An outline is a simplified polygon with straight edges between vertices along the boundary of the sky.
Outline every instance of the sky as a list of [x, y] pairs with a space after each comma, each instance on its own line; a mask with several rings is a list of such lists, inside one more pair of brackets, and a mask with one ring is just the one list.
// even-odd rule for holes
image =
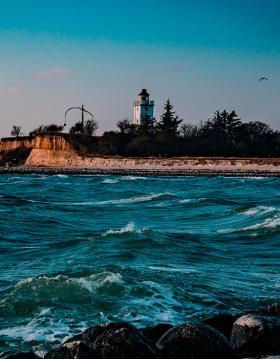
[[[117, 121], [133, 117], [133, 102], [142, 88], [147, 88], [155, 104], [156, 119], [160, 117], [165, 102], [169, 97], [176, 113], [187, 123], [196, 124], [211, 117], [216, 110], [235, 110], [244, 122], [253, 121], [263, 121], [280, 130], [280, 24], [279, 20], [280, 0], [175, 0], [171, 1], [155, 0], [134, 2], [130, 0], [102, 0], [0, 0], [0, 137], [9, 136], [12, 125], [20, 125], [25, 135], [36, 127], [53, 123], [63, 124], [65, 110], [71, 106], [84, 106], [94, 114], [99, 124], [99, 134], [106, 130], [115, 129]], [[80, 119], [79, 111], [71, 111], [67, 121], [69, 126]], [[268, 77], [269, 81], [257, 81], [262, 76]]]

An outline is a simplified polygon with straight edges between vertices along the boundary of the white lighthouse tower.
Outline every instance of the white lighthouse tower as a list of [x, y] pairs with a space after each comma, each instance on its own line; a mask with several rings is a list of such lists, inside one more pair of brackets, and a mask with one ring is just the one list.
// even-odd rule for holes
[[150, 119], [154, 118], [154, 101], [150, 101], [149, 98], [149, 94], [146, 89], [142, 89], [138, 96], [136, 101], [134, 101], [134, 124], [137, 125], [141, 125], [144, 118], [146, 118]]

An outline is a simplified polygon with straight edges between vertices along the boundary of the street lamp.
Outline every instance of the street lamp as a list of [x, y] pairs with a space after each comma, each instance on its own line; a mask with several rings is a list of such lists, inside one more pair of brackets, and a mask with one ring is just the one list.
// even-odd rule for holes
[[84, 131], [84, 113], [85, 113], [89, 114], [92, 118], [93, 120], [94, 118], [94, 117], [92, 113], [84, 108], [84, 105], [80, 106], [82, 107], [78, 107], [76, 106], [68, 108], [65, 112], [65, 117], [64, 128], [66, 125], [67, 114], [70, 110], [77, 109], [81, 111], [81, 116], [82, 130], [82, 134]]

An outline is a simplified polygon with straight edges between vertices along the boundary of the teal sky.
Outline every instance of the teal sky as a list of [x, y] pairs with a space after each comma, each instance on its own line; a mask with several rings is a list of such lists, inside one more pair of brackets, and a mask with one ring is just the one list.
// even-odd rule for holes
[[[68, 106], [85, 104], [94, 114], [100, 125], [100, 131], [114, 128], [117, 121], [124, 118], [132, 118], [132, 103], [141, 88], [147, 88], [156, 104], [156, 116], [160, 115], [164, 101], [169, 97], [176, 111], [186, 122], [197, 123], [208, 118], [217, 109], [236, 110], [244, 121], [261, 120], [279, 129], [280, 63], [280, 24], [279, 20], [280, 4], [279, 0], [208, 0], [175, 0], [171, 2], [154, 0], [137, 2], [128, 1], [60, 0], [0, 0], [0, 136], [7, 136], [13, 124], [21, 125], [25, 133], [42, 124], [63, 123], [64, 111]], [[78, 113], [73, 112], [68, 123], [74, 123], [78, 118]], [[258, 82], [259, 76], [268, 76], [269, 82]]]

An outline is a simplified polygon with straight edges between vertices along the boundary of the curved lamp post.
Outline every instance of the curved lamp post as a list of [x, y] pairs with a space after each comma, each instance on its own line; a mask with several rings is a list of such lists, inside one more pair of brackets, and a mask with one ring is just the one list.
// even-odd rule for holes
[[81, 116], [82, 128], [82, 132], [84, 132], [84, 113], [85, 113], [89, 114], [92, 118], [93, 120], [94, 118], [94, 117], [92, 113], [84, 108], [84, 105], [83, 105], [80, 107], [76, 106], [68, 108], [65, 112], [65, 117], [64, 128], [66, 125], [67, 114], [70, 110], [77, 109], [81, 111], [81, 114], [82, 118]]

